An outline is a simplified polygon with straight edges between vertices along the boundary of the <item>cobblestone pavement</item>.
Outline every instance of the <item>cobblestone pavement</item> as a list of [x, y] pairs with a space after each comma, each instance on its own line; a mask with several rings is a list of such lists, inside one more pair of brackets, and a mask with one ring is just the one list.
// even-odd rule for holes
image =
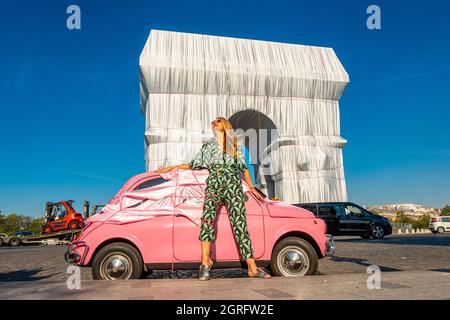
[[[382, 240], [365, 240], [354, 237], [339, 237], [335, 238], [336, 251], [335, 255], [320, 260], [318, 275], [328, 275], [362, 273], [366, 273], [367, 267], [374, 264], [379, 266], [381, 270], [385, 272], [393, 271], [450, 270], [450, 234], [445, 235], [399, 235], [389, 236]], [[37, 281], [41, 282], [56, 281], [65, 281], [68, 276], [66, 272], [68, 265], [64, 260], [63, 255], [67, 246], [27, 246], [18, 248], [4, 247], [0, 248], [0, 283], [23, 281]], [[186, 271], [160, 271], [149, 274], [148, 279], [184, 279], [195, 278], [199, 275], [195, 269]], [[211, 275], [213, 279], [222, 278], [242, 278], [247, 276], [244, 269], [213, 269]], [[92, 280], [90, 269], [82, 268], [82, 280]]]
[[450, 300], [450, 273], [446, 271], [404, 271], [382, 273], [379, 284], [376, 288], [367, 286], [368, 275], [360, 273], [327, 275], [319, 276], [290, 278], [276, 277], [269, 280], [238, 278], [201, 281], [194, 279], [163, 279], [141, 280], [106, 281], [85, 280], [80, 282], [80, 289], [69, 289], [63, 281], [52, 282], [0, 282], [0, 300], [19, 300], [23, 299], [38, 300], [96, 300], [100, 299], [111, 300], [174, 300], [179, 301], [179, 307], [184, 303], [179, 300], [196, 300], [200, 301], [209, 300], [238, 300], [276, 300], [280, 299], [295, 300], [333, 299], [346, 300], [359, 300], [382, 299], [390, 300], [413, 299]]

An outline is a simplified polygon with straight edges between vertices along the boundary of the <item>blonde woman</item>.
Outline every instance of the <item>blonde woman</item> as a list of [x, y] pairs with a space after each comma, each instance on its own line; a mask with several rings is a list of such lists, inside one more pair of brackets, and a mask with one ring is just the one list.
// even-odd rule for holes
[[218, 117], [210, 123], [216, 138], [203, 145], [195, 157], [190, 163], [167, 167], [155, 170], [160, 173], [168, 172], [176, 168], [185, 169], [192, 169], [209, 168], [210, 174], [206, 180], [206, 185], [202, 219], [199, 238], [201, 244], [202, 262], [200, 266], [199, 275], [199, 280], [210, 280], [209, 271], [213, 264], [210, 255], [211, 242], [215, 240], [215, 232], [214, 225], [218, 210], [222, 203], [226, 205], [232, 227], [235, 240], [239, 245], [241, 256], [246, 260], [248, 267], [248, 276], [267, 279], [271, 277], [267, 272], [257, 267], [254, 259], [251, 241], [247, 227], [245, 202], [239, 172], [242, 172], [254, 196], [259, 199], [263, 199], [260, 193], [254, 188], [241, 148], [238, 144], [232, 125], [228, 120], [222, 117]]

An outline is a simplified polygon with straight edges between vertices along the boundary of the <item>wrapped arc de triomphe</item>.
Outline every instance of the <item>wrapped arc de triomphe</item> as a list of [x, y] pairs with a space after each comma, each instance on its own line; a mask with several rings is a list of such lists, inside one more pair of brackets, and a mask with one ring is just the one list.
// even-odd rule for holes
[[349, 77], [332, 48], [320, 47], [165, 31], [152, 30], [140, 56], [140, 86], [141, 110], [146, 120], [145, 143], [145, 158], [147, 170], [191, 161], [203, 143], [213, 137], [210, 122], [219, 115], [229, 119], [248, 151], [257, 186], [271, 196], [276, 196], [289, 203], [325, 201], [347, 201], [347, 196], [343, 165], [342, 148], [346, 141], [340, 135], [339, 100], [349, 82]]

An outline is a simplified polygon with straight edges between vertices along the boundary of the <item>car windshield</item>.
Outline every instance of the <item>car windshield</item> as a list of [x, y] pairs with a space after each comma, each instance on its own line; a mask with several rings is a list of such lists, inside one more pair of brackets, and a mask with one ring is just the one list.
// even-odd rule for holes
[[168, 181], [162, 178], [154, 178], [145, 181], [141, 183], [132, 190], [140, 190], [150, 188], [166, 182]]

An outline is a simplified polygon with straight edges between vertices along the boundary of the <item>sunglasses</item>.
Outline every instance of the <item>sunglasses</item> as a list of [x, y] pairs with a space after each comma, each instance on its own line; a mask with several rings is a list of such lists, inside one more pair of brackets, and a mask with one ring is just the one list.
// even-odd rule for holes
[[220, 123], [220, 120], [216, 119], [217, 120], [213, 120], [211, 123], [211, 125], [214, 125]]

